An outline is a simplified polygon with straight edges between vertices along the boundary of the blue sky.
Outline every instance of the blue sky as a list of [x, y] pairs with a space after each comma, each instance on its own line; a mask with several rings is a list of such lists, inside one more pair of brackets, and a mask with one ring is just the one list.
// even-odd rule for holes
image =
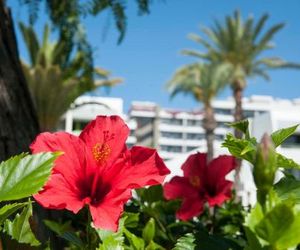
[[[234, 9], [239, 9], [244, 17], [251, 14], [257, 19], [263, 14], [267, 12], [270, 16], [267, 27], [283, 21], [286, 25], [275, 37], [274, 41], [276, 48], [267, 55], [283, 57], [287, 61], [300, 62], [300, 24], [299, 20], [300, 0], [277, 1], [265, 0], [188, 0], [174, 0], [154, 1], [150, 15], [138, 16], [135, 1], [129, 0], [128, 13], [128, 29], [124, 40], [121, 45], [117, 45], [118, 34], [114, 27], [113, 21], [108, 18], [107, 12], [96, 18], [88, 18], [84, 20], [86, 26], [89, 39], [95, 50], [95, 64], [110, 70], [115, 75], [125, 79], [124, 83], [111, 89], [108, 95], [104, 90], [96, 92], [103, 96], [122, 97], [125, 102], [125, 109], [129, 107], [131, 101], [135, 100], [156, 102], [165, 107], [184, 108], [195, 108], [198, 104], [190, 96], [179, 96], [170, 100], [169, 96], [164, 88], [165, 84], [177, 68], [184, 65], [196, 61], [192, 58], [183, 56], [179, 53], [183, 48], [203, 49], [187, 38], [187, 34], [194, 32], [199, 34], [200, 25], [210, 26], [214, 19], [222, 19], [225, 15], [233, 13]], [[300, 98], [300, 71], [284, 69], [270, 72], [271, 82], [266, 82], [262, 79], [249, 79], [245, 95], [260, 94], [284, 98]], [[27, 11], [24, 7], [20, 7], [15, 0], [7, 1], [13, 8], [13, 14], [16, 20], [26, 20]], [[27, 57], [26, 51], [18, 33], [20, 53], [23, 58]], [[46, 19], [42, 11], [36, 27], [39, 31]], [[231, 95], [230, 90], [226, 90], [220, 97], [221, 98]], [[110, 27], [106, 31], [105, 27]]]

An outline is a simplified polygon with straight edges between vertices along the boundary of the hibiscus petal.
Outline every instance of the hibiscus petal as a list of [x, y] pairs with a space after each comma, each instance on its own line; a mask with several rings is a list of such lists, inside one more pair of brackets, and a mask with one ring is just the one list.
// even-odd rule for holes
[[165, 198], [169, 200], [173, 199], [191, 197], [197, 197], [198, 195], [198, 189], [192, 186], [190, 183], [188, 178], [184, 177], [175, 176], [169, 182], [164, 185], [164, 194]]
[[201, 181], [202, 180], [205, 175], [206, 163], [207, 165], [206, 158], [206, 154], [202, 153], [197, 153], [189, 156], [182, 166], [181, 168], [182, 168], [185, 177], [195, 176], [199, 176]]
[[56, 209], [67, 209], [75, 213], [76, 213], [84, 206], [83, 202], [79, 200], [78, 196], [76, 191], [72, 189], [66, 181], [66, 179], [60, 174], [52, 174], [48, 182], [44, 188], [38, 194], [34, 195], [35, 200], [45, 208]]
[[120, 154], [126, 147], [125, 143], [127, 138], [129, 134], [129, 129], [122, 119], [118, 116], [98, 116], [95, 120], [91, 121], [85, 128], [80, 135], [80, 137], [85, 143], [90, 153], [98, 165], [102, 165], [106, 163], [108, 166], [112, 163], [118, 158]]
[[64, 153], [55, 161], [55, 165], [53, 171], [55, 173], [61, 173], [71, 186], [76, 186], [76, 181], [80, 176], [84, 175], [85, 169], [84, 143], [77, 137], [65, 132], [50, 133], [46, 132], [38, 135], [35, 140], [30, 146], [33, 153], [44, 152], [50, 152], [61, 151]]
[[166, 175], [170, 173], [169, 169], [165, 165], [163, 161], [159, 156], [156, 151], [156, 150], [143, 147], [134, 146], [132, 147], [128, 156], [122, 161], [120, 161], [112, 167], [107, 170], [103, 175], [105, 182], [110, 182], [115, 187], [120, 189], [129, 188], [138, 188], [143, 187], [149, 185], [154, 185], [161, 184], [164, 180]]
[[204, 200], [200, 199], [200, 197], [193, 199], [190, 198], [184, 199], [180, 208], [176, 213], [176, 216], [178, 219], [185, 220], [185, 221], [190, 219], [201, 214], [203, 211]]
[[225, 178], [228, 173], [232, 171], [235, 167], [235, 158], [231, 156], [230, 156], [222, 155], [224, 156], [220, 156], [217, 158], [212, 160], [209, 165], [208, 168], [207, 179], [210, 184], [213, 185], [213, 183], [218, 183], [219, 185], [223, 185], [221, 183], [225, 181]]
[[210, 207], [217, 205], [219, 206], [223, 204], [223, 203], [231, 198], [231, 189], [233, 184], [231, 181], [227, 181], [227, 179], [224, 183], [223, 181], [221, 185], [217, 185], [216, 190], [216, 195], [212, 197], [208, 196], [206, 197]]
[[106, 195], [99, 205], [90, 205], [90, 211], [92, 216], [93, 222], [95, 227], [108, 230], [117, 231], [118, 229], [118, 222], [121, 215], [124, 209], [124, 205], [131, 197], [131, 191], [128, 189], [124, 190], [114, 190]]

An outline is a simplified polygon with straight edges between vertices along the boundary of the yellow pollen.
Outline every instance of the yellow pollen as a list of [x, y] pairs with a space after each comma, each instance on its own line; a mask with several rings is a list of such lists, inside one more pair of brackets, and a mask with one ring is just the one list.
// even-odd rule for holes
[[200, 178], [197, 176], [191, 176], [189, 179], [189, 180], [192, 185], [192, 186], [196, 187], [200, 187]]
[[92, 152], [93, 156], [97, 163], [101, 163], [101, 164], [105, 162], [108, 158], [111, 152], [111, 149], [108, 144], [104, 143], [103, 144], [97, 143], [97, 145], [96, 143], [92, 149]]

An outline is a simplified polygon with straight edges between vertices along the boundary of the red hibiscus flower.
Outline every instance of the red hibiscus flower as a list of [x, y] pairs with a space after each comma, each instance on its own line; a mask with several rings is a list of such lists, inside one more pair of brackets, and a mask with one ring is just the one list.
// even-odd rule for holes
[[181, 207], [176, 214], [177, 218], [184, 220], [187, 220], [202, 213], [204, 204], [207, 201], [210, 206], [220, 205], [231, 197], [231, 188], [233, 183], [231, 181], [225, 180], [225, 176], [232, 170], [234, 169], [235, 163], [234, 157], [228, 156], [221, 156], [212, 160], [207, 166], [207, 155], [202, 153], [195, 153], [197, 154], [190, 155], [186, 161], [182, 166], [182, 169], [184, 173], [183, 177], [176, 176], [172, 178], [170, 182], [164, 185], [164, 195], [168, 200], [180, 198], [183, 199]]
[[162, 183], [166, 175], [170, 172], [166, 167], [162, 160], [157, 154], [156, 150], [142, 147], [133, 147], [128, 151], [125, 142], [129, 133], [129, 129], [120, 117], [116, 116], [107, 117], [105, 116], [99, 116], [89, 123], [78, 137], [65, 132], [49, 133], [43, 133], [37, 136], [36, 140], [32, 143], [31, 148], [33, 153], [49, 151], [61, 151], [65, 153], [57, 159], [51, 176], [41, 192], [33, 196], [39, 203], [46, 208], [55, 209], [67, 209], [75, 213], [88, 204], [95, 227], [116, 231], [118, 226], [118, 220], [123, 210], [123, 206], [131, 197], [131, 190], [149, 185], [156, 185]]

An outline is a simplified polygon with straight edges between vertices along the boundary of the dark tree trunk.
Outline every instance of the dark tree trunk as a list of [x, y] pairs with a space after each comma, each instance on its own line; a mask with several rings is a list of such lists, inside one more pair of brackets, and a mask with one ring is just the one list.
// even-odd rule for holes
[[214, 131], [217, 125], [214, 114], [214, 111], [210, 104], [206, 104], [204, 108], [204, 115], [203, 126], [205, 130], [206, 141], [207, 145], [207, 160], [208, 162], [212, 160], [214, 155], [214, 149], [213, 145], [214, 141]]
[[15, 33], [10, 11], [5, 5], [5, 0], [0, 0], [0, 161], [4, 160], [11, 156], [19, 153], [28, 151], [28, 147], [39, 131], [39, 128], [36, 114], [21, 66], [19, 58]]
[[[39, 128], [37, 116], [35, 110], [20, 63], [19, 56], [13, 22], [10, 11], [5, 5], [5, 0], [0, 0], [0, 162], [12, 156], [20, 153], [29, 151], [29, 146], [39, 132]], [[38, 226], [36, 232], [40, 240], [44, 241], [48, 239], [49, 233], [43, 224], [42, 220], [46, 218], [47, 211], [36, 204], [34, 207], [36, 221]], [[55, 248], [59, 249], [63, 248]]]

